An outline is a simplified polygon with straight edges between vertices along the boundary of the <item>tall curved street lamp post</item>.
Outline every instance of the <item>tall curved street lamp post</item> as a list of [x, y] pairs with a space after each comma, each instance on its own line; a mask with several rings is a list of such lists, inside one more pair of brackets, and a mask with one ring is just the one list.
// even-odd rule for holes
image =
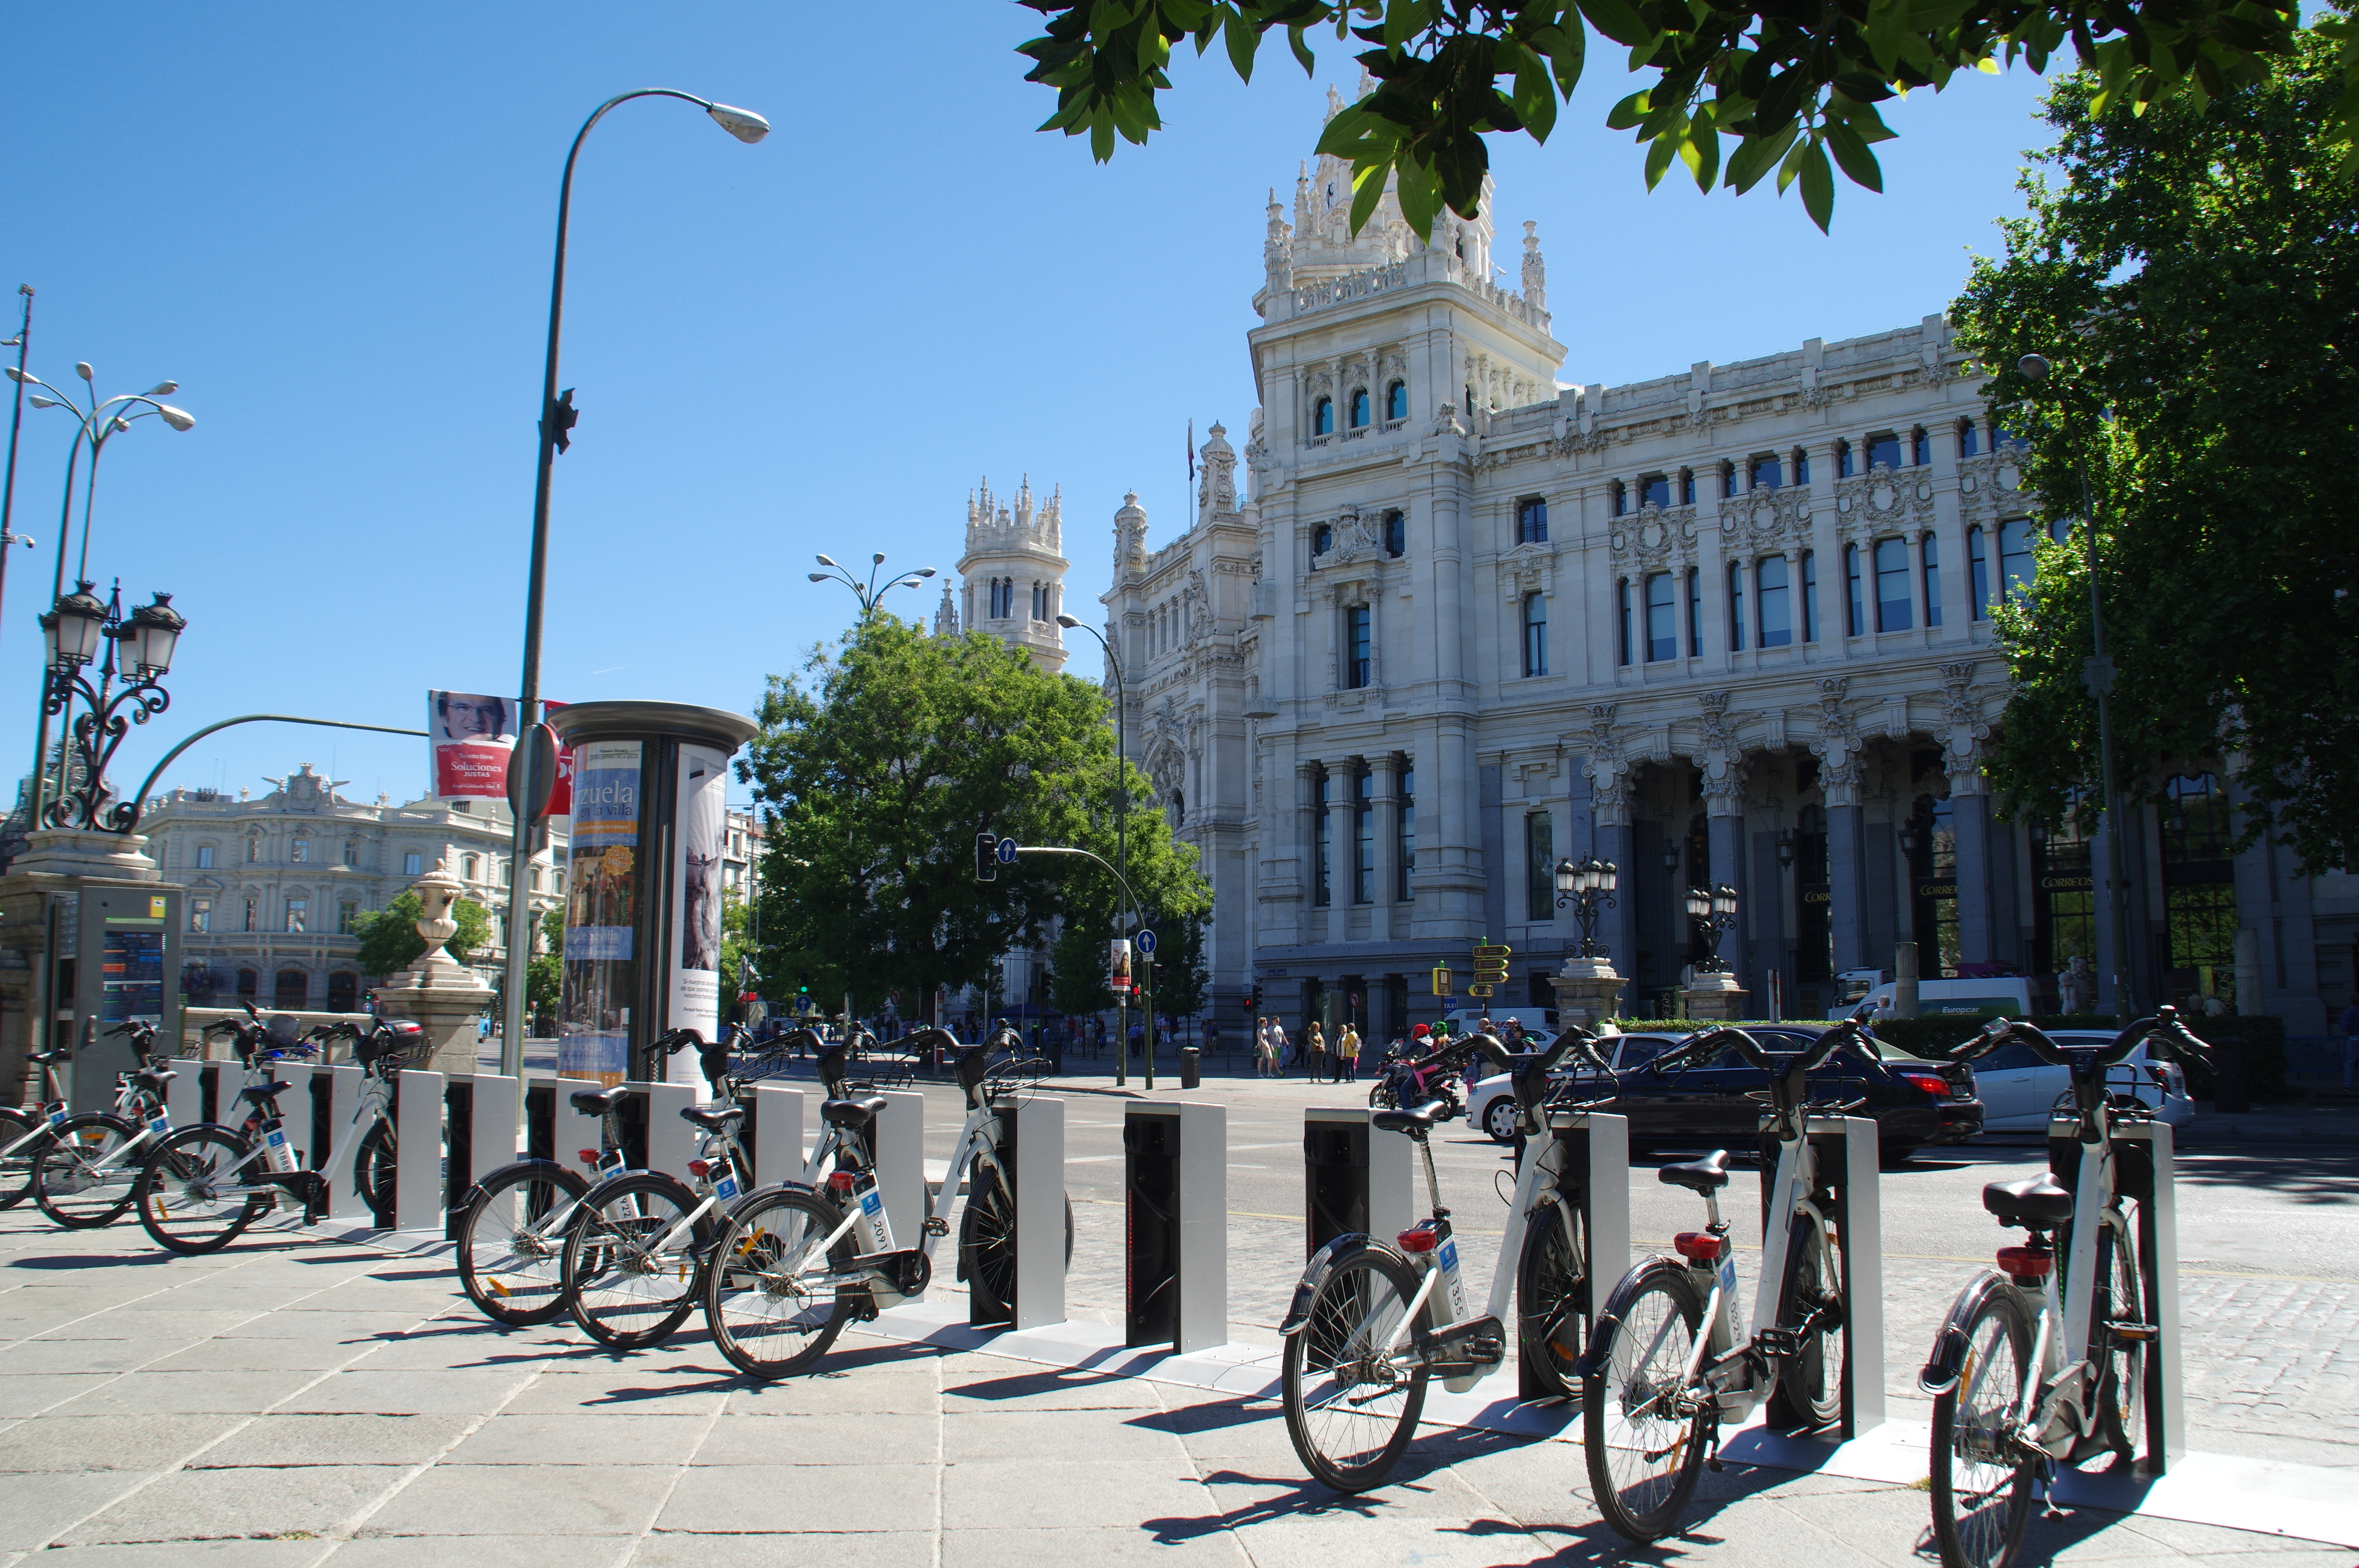
[[[143, 723], [169, 702], [155, 680], [168, 671], [172, 644], [186, 622], [169, 609], [168, 594], [133, 612], [148, 618], [136, 629], [89, 593], [88, 557], [98, 466], [108, 442], [140, 418], [158, 416], [176, 431], [187, 432], [196, 424], [192, 415], [158, 400], [178, 391], [178, 382], [166, 379], [146, 392], [96, 400], [91, 364], [78, 362], [75, 373], [91, 389], [87, 408], [74, 395], [16, 366], [0, 367], [18, 386], [40, 389], [25, 398], [35, 409], [63, 407], [79, 421], [66, 471], [53, 585], [53, 609], [41, 622], [48, 637], [27, 819], [28, 829], [66, 825], [72, 817], [62, 800], [52, 809], [48, 796], [49, 720], [67, 709], [77, 688], [92, 700], [91, 715], [67, 724], [79, 741], [82, 724], [91, 726], [89, 741], [104, 753], [84, 748], [84, 768], [101, 767], [121, 738], [124, 720], [115, 709], [140, 692], [132, 719]], [[85, 445], [90, 449], [75, 595], [64, 593], [66, 556], [71, 527], [76, 466]], [[125, 645], [125, 662], [119, 670], [111, 649], [97, 689], [81, 681], [75, 673], [96, 656], [101, 634]], [[104, 780], [94, 772], [83, 779], [82, 827], [96, 827]], [[59, 793], [62, 797], [71, 783], [71, 766], [60, 758]], [[158, 612], [168, 619], [169, 638], [152, 645], [148, 640], [161, 630]], [[121, 693], [107, 690], [117, 672], [127, 679]], [[158, 666], [148, 656], [160, 651], [164, 662]]]
[[[1069, 613], [1060, 612], [1054, 619], [1062, 629], [1084, 631], [1100, 642], [1114, 673], [1117, 690], [1117, 741], [1113, 803], [1117, 821], [1117, 879], [1126, 891], [1126, 821], [1129, 801], [1124, 769], [1126, 759], [1126, 684], [1120, 661], [1103, 634]], [[1127, 1085], [1126, 997], [1117, 996], [1117, 1086]], [[1145, 1065], [1148, 1086], [1152, 1087], [1154, 1062], [1150, 1039]], [[1126, 933], [1135, 924], [1137, 912], [1134, 899], [1132, 911], [1120, 923]]]
[[[2108, 903], [2111, 914], [2114, 1000], [2119, 1018], [2137, 1017], [2127, 928], [2127, 866], [2125, 837], [2115, 788], [2115, 771], [2110, 718], [2110, 697], [2115, 671], [2105, 651], [2101, 590], [2097, 572], [2097, 516], [2088, 466], [2068, 412], [2060, 425], [2082, 489], [2085, 561], [2092, 617], [2092, 655], [2083, 665], [2083, 683], [2096, 704], [2104, 820], [2111, 871], [2108, 881]], [[2032, 353], [2018, 360], [2017, 372], [2036, 388], [2045, 389], [2051, 369], [2049, 359]]]
[[[520, 691], [519, 729], [537, 721], [548, 534], [554, 455], [570, 446], [570, 432], [578, 419], [571, 387], [559, 394], [560, 347], [571, 182], [580, 152], [590, 131], [614, 107], [637, 98], [666, 97], [696, 104], [727, 132], [750, 146], [768, 134], [768, 122], [757, 114], [672, 89], [641, 89], [619, 94], [602, 103], [585, 121], [569, 150], [560, 183], [545, 367]], [[533, 825], [525, 813], [517, 812], [513, 831], [507, 962], [504, 1001], [501, 1073], [521, 1076], [526, 979], [533, 916], [527, 887]]]
[[[11, 533], [14, 486], [26, 384], [25, 367], [29, 351], [29, 329], [35, 289], [29, 285], [19, 285], [22, 310], [19, 331], [12, 338], [0, 341], [0, 347], [13, 346], [18, 348], [18, 360], [10, 379], [15, 384], [5, 478], [0, 480], [0, 591], [5, 591], [7, 545], [18, 542], [21, 537]], [[30, 537], [20, 539], [29, 548], [34, 545]]]

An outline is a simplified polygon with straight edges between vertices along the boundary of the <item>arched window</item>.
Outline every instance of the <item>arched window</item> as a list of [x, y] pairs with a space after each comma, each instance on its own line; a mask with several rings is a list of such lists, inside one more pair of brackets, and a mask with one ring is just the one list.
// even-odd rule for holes
[[1401, 557], [1406, 552], [1406, 519], [1403, 511], [1394, 510], [1386, 514], [1384, 520], [1384, 546], [1388, 556], [1394, 558]]
[[1352, 393], [1350, 400], [1350, 421], [1353, 428], [1365, 427], [1371, 421], [1371, 401], [1369, 392], [1364, 388], [1358, 388]]
[[303, 1010], [309, 1000], [310, 977], [305, 970], [289, 968], [278, 971], [275, 978], [274, 1007], [285, 1011]]
[[1840, 439], [1835, 444], [1838, 477], [1853, 477], [1856, 470], [1853, 445], [1846, 439]]
[[1386, 392], [1386, 420], [1405, 419], [1408, 416], [1408, 396], [1405, 382], [1396, 379], [1389, 385]]
[[1696, 486], [1694, 471], [1690, 470], [1681, 470], [1679, 476], [1679, 490], [1680, 504], [1691, 505], [1696, 502]]
[[1898, 436], [1892, 432], [1883, 432], [1867, 438], [1867, 467], [1871, 470], [1880, 467], [1889, 470], [1896, 470], [1901, 464], [1901, 445]]
[[1669, 476], [1657, 474], [1644, 477], [1639, 481], [1642, 505], [1650, 505], [1659, 508], [1668, 508], [1671, 503], [1670, 497], [1671, 490]]
[[1474, 413], [1475, 406], [1474, 389], [1470, 383], [1464, 386], [1464, 407], [1466, 415], [1471, 418]]
[[1548, 672], [1547, 658], [1547, 607], [1544, 596], [1537, 592], [1526, 594], [1523, 604], [1523, 675], [1527, 678], [1546, 676]]
[[1333, 403], [1331, 397], [1321, 396], [1315, 402], [1313, 415], [1313, 433], [1317, 436], [1325, 436], [1333, 432]]
[[1975, 456], [1979, 450], [1979, 431], [1975, 421], [1971, 418], [1960, 420], [1957, 427], [1958, 453], [1961, 459]]
[[1172, 827], [1177, 827], [1184, 826], [1185, 818], [1185, 809], [1184, 792], [1174, 789], [1172, 795]]
[[1750, 487], [1758, 490], [1776, 490], [1781, 484], [1781, 464], [1776, 454], [1762, 454], [1752, 459], [1750, 466]]

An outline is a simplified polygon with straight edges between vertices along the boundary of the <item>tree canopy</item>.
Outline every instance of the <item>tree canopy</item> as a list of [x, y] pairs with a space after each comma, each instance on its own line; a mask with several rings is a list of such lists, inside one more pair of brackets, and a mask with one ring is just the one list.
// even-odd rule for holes
[[[1474, 217], [1488, 161], [1486, 132], [1523, 132], [1544, 144], [1581, 78], [1592, 33], [1627, 50], [1627, 70], [1653, 77], [1613, 106], [1605, 123], [1643, 143], [1649, 189], [1679, 160], [1704, 191], [1717, 182], [1743, 193], [1774, 172], [1780, 193], [1799, 181], [1806, 211], [1823, 231], [1832, 220], [1834, 168], [1870, 190], [1883, 188], [1873, 144], [1892, 137], [1875, 105], [1913, 89], [1941, 90], [1960, 70], [1995, 72], [2019, 59], [2038, 71], [2068, 45], [2095, 77], [2092, 107], [2201, 102], [2263, 80], [2290, 53], [2299, 0], [1838, 0], [1805, 7], [1757, 0], [1023, 0], [1049, 17], [1046, 33], [1019, 49], [1035, 64], [1026, 79], [1058, 90], [1058, 109], [1041, 128], [1087, 135], [1100, 162], [1112, 157], [1117, 137], [1138, 145], [1162, 125], [1157, 104], [1175, 48], [1191, 42], [1200, 56], [1219, 45], [1234, 71], [1249, 81], [1265, 37], [1278, 32], [1307, 74], [1314, 69], [1313, 35], [1364, 46], [1355, 56], [1375, 86], [1328, 124], [1318, 150], [1352, 161], [1355, 232], [1395, 175], [1404, 218], [1426, 240], [1441, 208]], [[2359, 105], [2359, 49], [2344, 52], [2341, 90], [2321, 104], [2344, 148]]]
[[[1080, 848], [1115, 860], [1114, 741], [1104, 696], [1088, 681], [1040, 672], [1028, 654], [983, 633], [937, 639], [888, 615], [870, 614], [832, 650], [815, 649], [798, 677], [772, 677], [759, 716], [763, 727], [740, 771], [765, 811], [766, 843], [761, 883], [764, 993], [789, 998], [803, 982], [830, 1002], [848, 990], [872, 1002], [895, 990], [913, 1015], [934, 988], [979, 982], [998, 955], [1039, 944], [1058, 917], [1112, 935], [1118, 902], [1112, 877], [1081, 858], [1024, 857], [989, 883], [975, 880], [974, 838], [986, 830], [1031, 845]], [[1128, 816], [1128, 880], [1147, 908], [1200, 919], [1211, 904], [1191, 847], [1173, 841], [1159, 813], [1134, 808]], [[1151, 798], [1152, 784], [1126, 764], [1122, 775], [1135, 803]]]
[[[2047, 110], [2061, 138], [2024, 183], [2032, 211], [2005, 226], [2006, 254], [1978, 263], [1953, 312], [1962, 343], [1992, 373], [1984, 392], [1997, 418], [2027, 442], [2027, 477], [2058, 518], [2081, 514], [2082, 456], [2097, 505], [2098, 565], [2122, 789], [2151, 798], [2174, 773], [2223, 765], [2244, 796], [2245, 841], [2265, 831], [2296, 851], [2304, 872], [2353, 868], [2359, 843], [2359, 518], [2347, 479], [2359, 457], [2359, 368], [2354, 359], [2353, 306], [2359, 297], [2359, 192], [2337, 170], [2342, 153], [2322, 122], [2344, 87], [2339, 41], [2321, 27], [2297, 39], [2293, 66], [2262, 88], [2211, 105], [2161, 104], [2142, 117], [2100, 114], [2101, 82], [2083, 73], [2059, 82]], [[2082, 538], [2077, 525], [2070, 542], [2041, 548], [2035, 584], [1997, 613], [2014, 685], [1991, 772], [2017, 805], [2054, 814], [2098, 777], [2094, 705], [2082, 681], [2093, 626]], [[2016, 368], [2031, 352], [2053, 362], [2049, 380], [2036, 387]]]
[[[354, 925], [361, 942], [355, 959], [362, 973], [380, 979], [408, 968], [425, 953], [427, 945], [416, 929], [423, 910], [419, 895], [413, 890], [398, 894], [384, 910], [360, 915]], [[462, 898], [452, 904], [452, 917], [459, 930], [444, 946], [444, 952], [457, 963], [467, 964], [471, 954], [484, 945], [490, 934], [490, 916], [483, 905]]]

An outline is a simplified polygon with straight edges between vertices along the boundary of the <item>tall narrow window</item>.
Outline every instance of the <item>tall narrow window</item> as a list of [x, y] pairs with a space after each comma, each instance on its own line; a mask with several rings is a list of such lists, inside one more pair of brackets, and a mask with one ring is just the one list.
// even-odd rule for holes
[[1800, 564], [1802, 611], [1802, 638], [1805, 643], [1815, 643], [1818, 639], [1820, 622], [1818, 588], [1814, 551], [1802, 551]]
[[1389, 384], [1386, 395], [1386, 420], [1397, 420], [1408, 417], [1408, 396], [1405, 383], [1397, 379]]
[[1770, 556], [1760, 558], [1756, 565], [1756, 589], [1757, 604], [1758, 647], [1765, 648], [1789, 646], [1793, 641], [1788, 565], [1784, 556]]
[[1321, 770], [1315, 783], [1314, 830], [1315, 843], [1314, 875], [1314, 903], [1321, 908], [1332, 903], [1332, 868], [1331, 805], [1332, 773]]
[[1942, 623], [1936, 535], [1928, 532], [1921, 540], [1925, 625], [1929, 628], [1939, 628]]
[[1740, 471], [1736, 464], [1724, 462], [1720, 467], [1722, 498], [1732, 498], [1738, 494]]
[[1315, 436], [1325, 436], [1332, 433], [1334, 412], [1332, 398], [1322, 396], [1315, 402], [1313, 416], [1313, 431]]
[[1810, 460], [1807, 451], [1800, 448], [1796, 448], [1791, 454], [1793, 482], [1797, 487], [1807, 487], [1810, 481]]
[[355, 935], [360, 904], [352, 901], [341, 901], [339, 906], [338, 934], [344, 935]]
[[412, 877], [421, 874], [422, 865], [422, 855], [416, 851], [405, 852], [403, 859], [404, 874]]
[[1989, 597], [1986, 533], [1980, 524], [1969, 526], [1967, 534], [1971, 595], [1971, 618], [1978, 621], [1984, 618]]
[[1853, 445], [1848, 439], [1836, 441], [1835, 448], [1838, 478], [1852, 477], [1856, 472]]
[[1545, 499], [1538, 497], [1527, 497], [1518, 501], [1516, 513], [1517, 522], [1516, 540], [1517, 544], [1544, 543], [1548, 540], [1548, 514]]
[[348, 867], [357, 868], [359, 863], [359, 847], [356, 843], [347, 842], [342, 849], [342, 863]]
[[1910, 436], [1911, 461], [1912, 466], [1927, 466], [1930, 460], [1930, 439], [1923, 427], [1913, 429]]
[[1773, 454], [1763, 454], [1752, 460], [1750, 472], [1751, 488], [1758, 490], [1774, 490], [1779, 487], [1781, 481], [1781, 466], [1778, 459]]
[[1865, 613], [1859, 546], [1846, 544], [1843, 550], [1843, 557], [1847, 593], [1846, 614], [1846, 636], [1862, 635], [1865, 629]]
[[462, 857], [462, 867], [463, 880], [472, 882], [478, 880], [478, 857], [472, 855]]
[[191, 899], [190, 903], [189, 928], [191, 933], [209, 935], [212, 906], [212, 899]]
[[1974, 457], [1979, 452], [1979, 430], [1975, 421], [1969, 418], [1960, 421], [1958, 427], [1958, 449], [1961, 459]]
[[1700, 657], [1701, 654], [1701, 631], [1702, 610], [1701, 580], [1700, 568], [1690, 568], [1687, 574], [1687, 607], [1688, 653], [1690, 657]]
[[1645, 583], [1646, 604], [1647, 658], [1651, 663], [1678, 657], [1677, 590], [1672, 573], [1663, 572], [1648, 575]]
[[1692, 505], [1696, 500], [1696, 485], [1694, 472], [1690, 470], [1683, 470], [1679, 476], [1680, 501], [1682, 505]]
[[1375, 822], [1372, 772], [1364, 769], [1354, 779], [1354, 839], [1353, 903], [1364, 904], [1375, 902]]
[[1625, 514], [1627, 511], [1628, 492], [1620, 481], [1614, 481], [1608, 484], [1608, 495], [1611, 514], [1617, 516]]
[[308, 863], [310, 860], [310, 843], [307, 838], [297, 836], [292, 842], [290, 851], [290, 861], [298, 864]]
[[1350, 402], [1351, 424], [1353, 428], [1364, 427], [1370, 421], [1371, 412], [1371, 402], [1369, 394], [1365, 388], [1353, 391]]
[[2027, 593], [2036, 577], [2036, 546], [2038, 535], [2032, 523], [2023, 518], [2002, 522], [1999, 526], [2001, 592], [2012, 597]]
[[1743, 568], [1740, 563], [1731, 562], [1728, 567], [1729, 614], [1730, 644], [1732, 651], [1743, 651], [1745, 645], [1745, 632]]
[[1394, 510], [1386, 514], [1384, 520], [1384, 536], [1385, 549], [1390, 557], [1398, 558], [1406, 552], [1406, 519], [1403, 511]]
[[1410, 878], [1415, 868], [1416, 816], [1413, 765], [1405, 762], [1401, 770], [1397, 851], [1398, 866], [1395, 900], [1406, 903], [1411, 899]]
[[1668, 476], [1657, 474], [1641, 480], [1642, 504], [1666, 508], [1670, 505], [1670, 481]]
[[1625, 578], [1617, 580], [1617, 620], [1618, 625], [1617, 663], [1622, 665], [1632, 665], [1634, 658], [1634, 613], [1632, 586], [1628, 579]]
[[1877, 541], [1874, 546], [1878, 632], [1887, 633], [1909, 630], [1913, 623], [1908, 544], [1904, 539], [1888, 538]]
[[286, 930], [291, 934], [299, 934], [308, 930], [308, 899], [299, 897], [289, 897], [286, 903], [287, 922]]
[[215, 849], [212, 845], [201, 845], [196, 851], [196, 865], [199, 870], [213, 869]]
[[1554, 861], [1551, 816], [1546, 812], [1532, 812], [1526, 815], [1527, 920], [1536, 923], [1552, 920], [1555, 915]]
[[1527, 678], [1548, 675], [1547, 652], [1547, 609], [1544, 596], [1535, 591], [1525, 596], [1523, 606], [1523, 674]]
[[1371, 677], [1370, 610], [1367, 605], [1348, 606], [1345, 612], [1346, 647], [1346, 685], [1353, 689], [1369, 686]]
[[1318, 557], [1330, 552], [1332, 547], [1333, 533], [1332, 524], [1322, 523], [1312, 527], [1310, 537], [1310, 552], [1314, 568]]

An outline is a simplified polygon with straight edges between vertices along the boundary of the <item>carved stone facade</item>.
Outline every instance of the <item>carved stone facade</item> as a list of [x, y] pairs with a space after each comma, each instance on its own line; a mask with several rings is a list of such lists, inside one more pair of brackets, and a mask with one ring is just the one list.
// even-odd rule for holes
[[1063, 577], [1071, 563], [1061, 554], [1061, 495], [1057, 492], [1037, 504], [1027, 476], [1014, 497], [995, 501], [986, 481], [969, 498], [964, 549], [956, 568], [963, 587], [956, 600], [947, 582], [933, 622], [936, 634], [954, 634], [962, 629], [987, 631], [1031, 653], [1039, 666], [1052, 675], [1063, 669], [1068, 654], [1055, 617], [1063, 611]]
[[[1624, 1008], [1649, 1011], [1701, 956], [1682, 911], [1689, 886], [1734, 886], [1742, 913], [1720, 947], [1756, 1008], [1817, 1016], [1844, 971], [1890, 968], [1896, 941], [1917, 940], [1925, 975], [2024, 970], [2045, 990], [2071, 956], [2112, 953], [2104, 855], [2067, 827], [2000, 821], [1980, 770], [2006, 682], [1990, 610], [2034, 566], [2032, 496], [1940, 315], [1886, 332], [1617, 386], [1560, 384], [1538, 232], [1525, 224], [1521, 295], [1492, 283], [1492, 189], [1472, 222], [1444, 214], [1430, 246], [1414, 241], [1389, 192], [1354, 238], [1346, 167], [1322, 157], [1299, 175], [1290, 223], [1273, 195], [1250, 346], [1256, 381], [1242, 496], [1224, 429], [1213, 426], [1193, 523], [1157, 548], [1134, 496], [1117, 514], [1107, 624], [1128, 674], [1130, 746], [1181, 837], [1201, 847], [1216, 892], [1211, 965], [1224, 1022], [1259, 983], [1265, 1012], [1357, 1011], [1385, 1032], [1435, 1010], [1426, 976], [1486, 937], [1516, 949], [1505, 1004], [1553, 1005], [1542, 982], [1579, 939], [1546, 874], [1552, 860], [1596, 853], [1620, 867], [1620, 894], [1599, 931], [1632, 986]], [[2165, 814], [2143, 813], [2133, 833], [2131, 967], [2143, 1002], [2200, 984], [2180, 923], [2200, 876], [2234, 877], [2233, 927], [2259, 932], [2244, 1001], [2319, 1029], [2318, 989], [2344, 973], [2300, 888], [2245, 854], [2201, 872]]]

